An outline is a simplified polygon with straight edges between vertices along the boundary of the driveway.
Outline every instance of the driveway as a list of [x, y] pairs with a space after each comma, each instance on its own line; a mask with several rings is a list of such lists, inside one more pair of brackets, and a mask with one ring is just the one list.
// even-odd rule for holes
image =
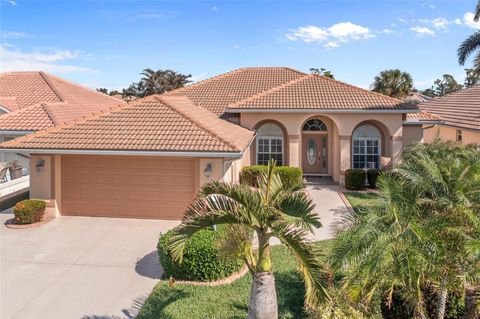
[[19, 230], [8, 229], [2, 224], [13, 215], [5, 212], [0, 215], [0, 317], [4, 319], [19, 318], [130, 318], [136, 315], [144, 300], [148, 296], [160, 277], [161, 271], [155, 249], [159, 234], [179, 223], [172, 221], [77, 217], [60, 217], [38, 228]]

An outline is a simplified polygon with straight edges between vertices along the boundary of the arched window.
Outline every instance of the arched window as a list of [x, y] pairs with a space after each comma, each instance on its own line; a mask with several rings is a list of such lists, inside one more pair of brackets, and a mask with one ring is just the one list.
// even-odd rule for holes
[[316, 119], [311, 119], [307, 121], [306, 121], [303, 126], [303, 131], [327, 131], [327, 127], [326, 127], [325, 123], [320, 120]]
[[274, 159], [279, 166], [283, 165], [284, 158], [283, 153], [284, 148], [283, 145], [284, 138], [282, 129], [278, 125], [271, 123], [266, 123], [257, 130], [256, 146], [257, 165], [267, 165], [270, 159]]
[[371, 125], [366, 124], [356, 128], [352, 136], [352, 146], [353, 168], [369, 169], [370, 168], [380, 168], [381, 135], [378, 129]]

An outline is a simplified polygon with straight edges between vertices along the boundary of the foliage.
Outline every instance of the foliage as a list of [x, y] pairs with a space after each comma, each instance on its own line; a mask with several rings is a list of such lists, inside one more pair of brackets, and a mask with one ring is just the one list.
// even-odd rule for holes
[[449, 94], [457, 91], [462, 89], [463, 85], [459, 84], [452, 75], [448, 74], [444, 74], [442, 78], [434, 81], [434, 85], [429, 89], [427, 89], [421, 92], [423, 94], [432, 97], [437, 97]]
[[188, 241], [185, 247], [183, 263], [176, 262], [172, 257], [171, 251], [168, 247], [168, 243], [174, 234], [175, 230], [171, 230], [160, 237], [157, 247], [160, 262], [164, 269], [167, 276], [171, 276], [176, 279], [182, 280], [205, 281], [213, 281], [227, 277], [240, 269], [244, 265], [243, 260], [237, 257], [228, 259], [220, 257], [220, 253], [217, 245], [228, 236], [227, 231], [224, 227], [220, 227], [215, 231], [206, 229], [198, 232]]
[[[471, 35], [461, 43], [460, 47], [457, 50], [458, 61], [460, 65], [464, 65], [469, 56], [473, 54], [476, 54], [473, 60], [473, 68], [480, 72], [480, 31], [477, 31]], [[480, 0], [478, 0], [475, 10], [474, 21], [477, 22], [480, 20]]]
[[471, 68], [469, 69], [465, 69], [466, 74], [465, 79], [464, 86], [467, 88], [480, 84], [480, 69], [475, 69]]
[[366, 171], [362, 169], [349, 169], [345, 171], [345, 186], [347, 189], [354, 190], [360, 190], [365, 188], [365, 182], [367, 175]]
[[378, 178], [383, 171], [384, 170], [378, 169], [368, 169], [367, 172], [367, 179], [370, 187], [375, 188], [377, 188], [377, 182]]
[[[297, 167], [281, 166], [275, 166], [275, 173], [278, 174], [283, 184], [294, 189], [298, 189], [303, 187], [303, 173], [301, 169]], [[250, 186], [254, 187], [258, 187], [258, 182], [262, 175], [268, 170], [268, 166], [262, 165], [256, 165], [252, 166], [247, 166], [243, 167], [240, 173], [240, 183], [244, 183]]]
[[[252, 280], [251, 275], [247, 275], [230, 284], [212, 287], [175, 284], [170, 288], [167, 280], [161, 280], [147, 299], [137, 318], [142, 319], [166, 318], [173, 319], [202, 319], [231, 318], [238, 319], [247, 317], [247, 308]], [[275, 266], [275, 277], [279, 310], [279, 319], [307, 319], [307, 314], [304, 308], [305, 287], [303, 283], [301, 274], [298, 272], [295, 258], [287, 247], [283, 245], [272, 246], [271, 256], [272, 262]], [[330, 241], [321, 241], [314, 244], [323, 251], [327, 251]]]
[[191, 82], [189, 79], [192, 75], [187, 75], [171, 70], [157, 70], [157, 71], [147, 68], [141, 72], [142, 77], [139, 82], [131, 84], [127, 89], [123, 89], [122, 94], [123, 97], [143, 97], [155, 94], [161, 94], [174, 89], [182, 87]]
[[244, 259], [252, 273], [271, 273], [273, 269], [270, 252], [270, 238], [275, 237], [288, 247], [295, 257], [306, 286], [306, 305], [313, 307], [328, 299], [328, 295], [323, 285], [323, 280], [325, 276], [324, 268], [319, 259], [320, 251], [306, 237], [321, 226], [318, 215], [314, 211], [315, 205], [309, 196], [301, 191], [296, 191], [287, 185], [283, 184], [279, 175], [275, 171], [274, 161], [270, 161], [267, 170], [258, 181], [258, 189], [244, 184], [228, 184], [216, 181], [207, 184], [203, 186], [197, 199], [187, 210], [181, 225], [177, 228], [169, 243], [172, 254], [178, 261], [182, 262], [187, 242], [199, 230], [222, 224], [239, 225], [250, 228], [255, 232], [258, 243], [258, 251], [250, 249], [245, 253]]
[[375, 77], [374, 82], [371, 87], [372, 91], [396, 98], [403, 98], [407, 96], [409, 92], [413, 89], [413, 81], [411, 75], [398, 69], [391, 69], [382, 71]]
[[45, 201], [41, 200], [31, 200], [27, 199], [19, 202], [16, 204], [13, 210], [15, 217], [15, 222], [21, 224], [29, 224], [41, 221], [45, 212], [46, 205]]
[[331, 71], [327, 70], [325, 69], [327, 68], [313, 68], [313, 67], [309, 69], [312, 74], [313, 74], [321, 75], [332, 79], [336, 79], [335, 78]]

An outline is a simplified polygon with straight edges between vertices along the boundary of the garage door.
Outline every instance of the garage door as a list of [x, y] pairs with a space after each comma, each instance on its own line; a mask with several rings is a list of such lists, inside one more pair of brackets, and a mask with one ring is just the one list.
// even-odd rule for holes
[[62, 156], [61, 162], [62, 174], [61, 194], [62, 198], [61, 210], [63, 215], [118, 217], [164, 219], [180, 219], [185, 209], [192, 200], [195, 194], [195, 163], [193, 159], [141, 157], [113, 156]]

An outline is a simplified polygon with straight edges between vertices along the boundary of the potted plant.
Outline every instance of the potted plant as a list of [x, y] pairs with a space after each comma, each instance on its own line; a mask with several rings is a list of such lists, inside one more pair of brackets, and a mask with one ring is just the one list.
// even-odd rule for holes
[[18, 162], [17, 160], [16, 160], [12, 162], [9, 169], [10, 173], [10, 177], [12, 181], [13, 180], [22, 177], [22, 167]]

